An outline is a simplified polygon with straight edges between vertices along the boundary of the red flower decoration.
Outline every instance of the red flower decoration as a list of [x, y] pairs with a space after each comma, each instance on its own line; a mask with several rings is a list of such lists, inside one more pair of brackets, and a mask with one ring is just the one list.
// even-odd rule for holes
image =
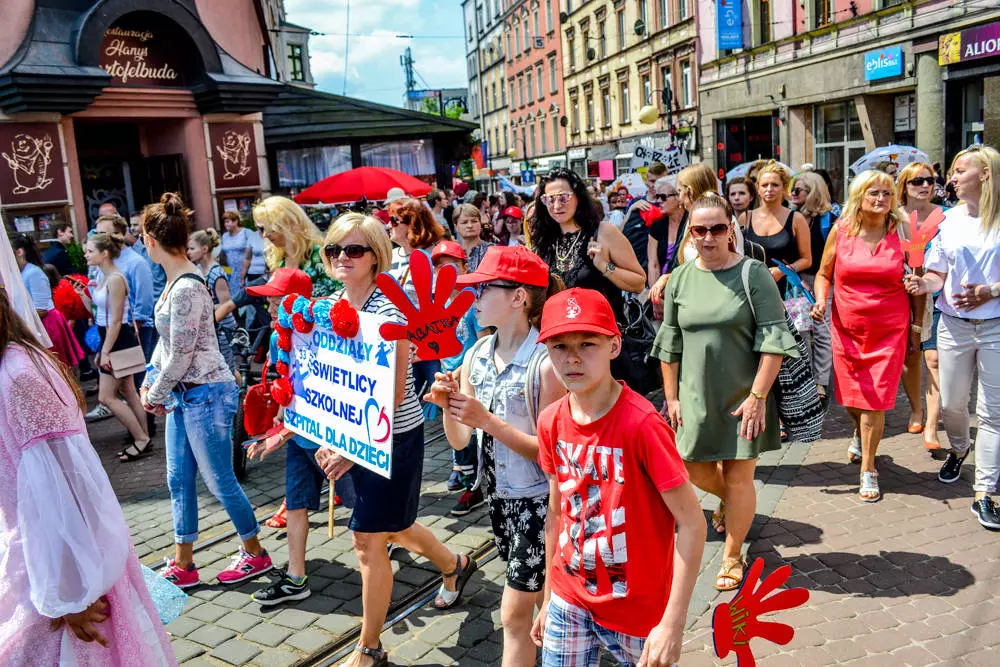
[[298, 295], [292, 294], [284, 297], [281, 302], [281, 306], [287, 314], [293, 314], [293, 307]]
[[271, 383], [270, 390], [272, 398], [284, 407], [288, 406], [292, 400], [293, 394], [292, 386], [286, 377], [280, 377]]
[[340, 299], [332, 308], [330, 314], [330, 318], [333, 330], [338, 335], [343, 338], [353, 338], [358, 334], [360, 326], [360, 320], [357, 312], [346, 299]]
[[291, 330], [279, 327], [277, 328], [278, 336], [277, 345], [279, 349], [285, 352], [290, 352], [292, 344], [292, 339]]
[[292, 323], [295, 330], [300, 333], [305, 334], [309, 333], [313, 327], [313, 323], [306, 321], [302, 313], [296, 313], [292, 315]]
[[275, 366], [276, 372], [281, 376], [286, 378], [289, 374], [289, 369], [288, 365], [284, 362], [278, 361]]

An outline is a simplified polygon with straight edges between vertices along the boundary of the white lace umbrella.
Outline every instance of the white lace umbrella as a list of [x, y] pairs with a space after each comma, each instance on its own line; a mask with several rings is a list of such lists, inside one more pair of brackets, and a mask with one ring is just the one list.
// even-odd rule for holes
[[929, 158], [926, 153], [912, 146], [890, 144], [876, 149], [858, 159], [850, 168], [854, 175], [869, 169], [874, 169], [880, 162], [893, 162], [901, 169], [912, 162], [929, 162]]
[[[759, 161], [756, 160], [743, 163], [735, 167], [726, 173], [726, 181], [728, 181], [738, 177], [746, 177], [750, 167]], [[777, 162], [791, 174], [795, 173], [789, 166], [781, 162]]]

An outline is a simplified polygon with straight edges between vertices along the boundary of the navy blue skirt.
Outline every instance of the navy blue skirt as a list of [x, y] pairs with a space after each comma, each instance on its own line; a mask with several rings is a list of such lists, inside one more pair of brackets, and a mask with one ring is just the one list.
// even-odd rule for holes
[[416, 519], [419, 502], [424, 450], [424, 428], [422, 423], [414, 429], [393, 435], [393, 448], [390, 480], [357, 464], [349, 470], [355, 493], [355, 504], [349, 524], [349, 530], [362, 533], [400, 532], [412, 526]]

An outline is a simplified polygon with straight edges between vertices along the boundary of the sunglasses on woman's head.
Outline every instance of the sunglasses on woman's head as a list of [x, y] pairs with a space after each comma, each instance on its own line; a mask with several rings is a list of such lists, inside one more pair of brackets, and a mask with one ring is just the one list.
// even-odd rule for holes
[[930, 185], [934, 184], [934, 177], [916, 177], [908, 180], [907, 184], [919, 186]]
[[409, 225], [409, 222], [397, 216], [390, 216], [390, 225], [394, 227], [400, 225]]
[[573, 193], [559, 193], [557, 194], [547, 194], [540, 197], [542, 204], [548, 207], [555, 203], [559, 203], [561, 206], [567, 204], [574, 195]]
[[327, 257], [331, 260], [335, 260], [339, 258], [343, 252], [349, 259], [358, 259], [364, 256], [366, 252], [373, 251], [370, 247], [358, 244], [352, 244], [344, 246], [337, 244], [325, 245], [324, 251]]
[[723, 224], [719, 223], [710, 227], [700, 226], [692, 226], [689, 228], [692, 236], [699, 239], [703, 239], [709, 234], [716, 237], [728, 234], [730, 228], [730, 224]]

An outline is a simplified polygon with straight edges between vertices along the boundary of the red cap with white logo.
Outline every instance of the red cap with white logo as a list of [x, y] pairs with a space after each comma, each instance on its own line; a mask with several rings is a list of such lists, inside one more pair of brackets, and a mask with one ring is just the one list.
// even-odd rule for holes
[[595, 290], [580, 288], [572, 288], [558, 293], [549, 298], [544, 305], [538, 342], [543, 342], [550, 338], [564, 334], [585, 332], [617, 337], [620, 333], [612, 308], [604, 295]]
[[475, 272], [457, 277], [457, 284], [462, 287], [480, 284], [495, 280], [504, 280], [509, 282], [542, 287], [547, 287], [549, 278], [549, 266], [525, 246], [518, 246], [492, 246], [488, 248]]

